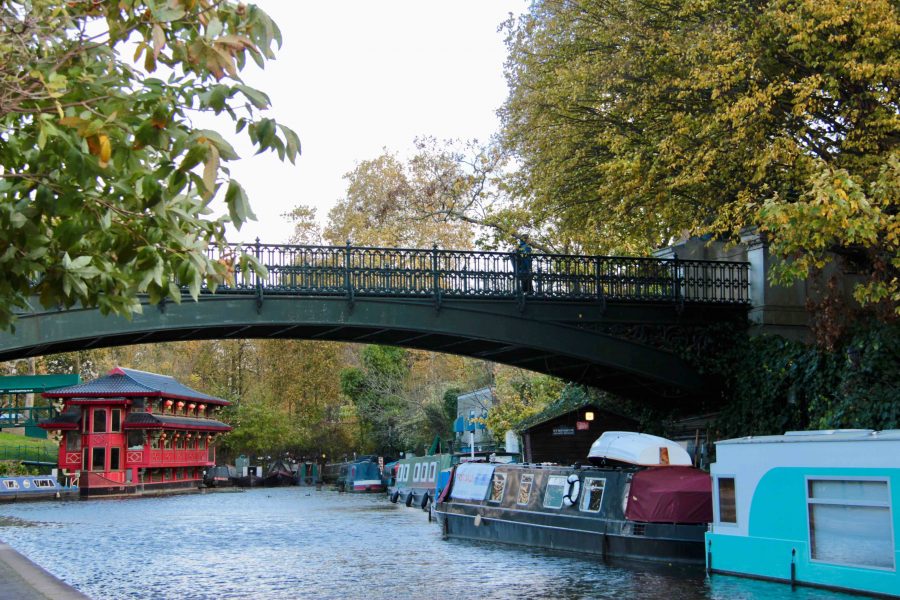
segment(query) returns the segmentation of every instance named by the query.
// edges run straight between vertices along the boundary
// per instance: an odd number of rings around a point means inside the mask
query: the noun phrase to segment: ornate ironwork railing
[[[239,293],[346,296],[350,298],[379,296],[429,298],[479,298],[598,301],[613,300],[731,304],[749,303],[749,263],[652,258],[534,254],[527,260],[511,252],[384,248],[351,246],[312,246],[255,243],[242,246],[243,251],[254,256],[268,270],[264,277],[235,271],[234,280],[218,289],[222,292]],[[229,260],[233,257],[211,247],[209,257],[218,260]]]

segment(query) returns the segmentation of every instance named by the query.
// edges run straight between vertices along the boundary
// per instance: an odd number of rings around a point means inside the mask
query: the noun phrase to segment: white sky
[[[408,153],[416,136],[487,140],[498,128],[496,112],[507,94],[502,69],[506,54],[499,26],[511,12],[517,14],[526,9],[526,0],[345,0],[341,1],[255,0],[280,26],[285,41],[276,58],[261,72],[250,62],[244,76],[247,83],[269,94],[274,107],[267,114],[296,130],[301,140],[302,154],[295,165],[279,162],[275,154],[252,155],[249,145],[235,144],[243,159],[229,164],[233,176],[246,188],[258,221],[246,224],[239,232],[229,231],[229,241],[286,242],[292,227],[279,215],[302,203],[317,207],[320,223],[345,190],[344,175],[360,161],[377,157],[384,148]],[[222,120],[217,129],[227,134],[226,126]]]

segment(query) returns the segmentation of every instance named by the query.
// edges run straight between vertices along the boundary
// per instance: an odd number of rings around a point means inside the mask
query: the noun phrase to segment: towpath
[[[0,542],[0,600],[89,600],[87,596],[79,592],[54,576],[16,551],[6,543]]]

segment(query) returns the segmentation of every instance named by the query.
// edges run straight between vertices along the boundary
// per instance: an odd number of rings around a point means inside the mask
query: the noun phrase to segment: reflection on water
[[[75,502],[38,503],[0,506],[0,538],[60,578],[96,599],[141,598],[333,598],[496,599],[519,598],[644,598],[652,600],[779,600],[818,600],[847,598],[851,596],[721,576],[706,579],[701,569],[686,569],[654,564],[612,564],[533,550],[457,540],[442,540],[437,525],[429,523],[423,511],[389,503],[383,495],[355,495],[298,488],[278,488],[229,493]]]

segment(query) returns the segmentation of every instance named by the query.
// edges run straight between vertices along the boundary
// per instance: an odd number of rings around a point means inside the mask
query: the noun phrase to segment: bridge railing
[[[309,295],[378,296],[437,298],[526,298],[541,300],[613,300],[745,304],[749,302],[749,263],[651,258],[544,254],[532,254],[528,271],[512,252],[385,248],[350,246],[311,246],[256,243],[242,246],[243,250],[255,256],[268,272],[264,277],[236,272],[233,282],[219,288],[221,292]],[[212,247],[209,253],[212,259],[228,258]],[[526,279],[530,279],[531,291],[527,292]]]

